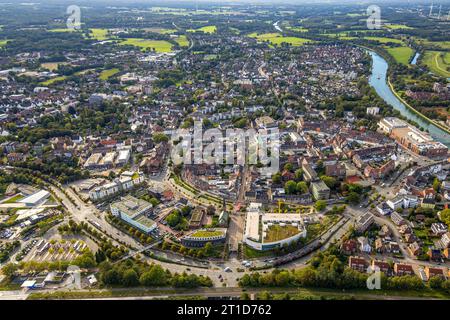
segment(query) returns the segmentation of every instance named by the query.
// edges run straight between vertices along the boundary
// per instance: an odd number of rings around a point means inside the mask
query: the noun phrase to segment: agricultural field
[[[108,79],[119,72],[120,70],[118,68],[114,68],[112,69],[104,70],[100,73],[99,78],[102,80],[106,80]]]
[[[428,67],[432,72],[438,75],[445,77],[450,77],[450,52],[430,51],[426,51],[422,60],[422,63]]]
[[[178,36],[178,37],[174,39],[178,44],[181,47],[185,47],[189,46],[189,41],[185,35],[182,35]]]
[[[150,32],[162,34],[171,34],[177,32],[177,30],[176,29],[158,28],[144,28],[143,30],[147,32]]]
[[[56,28],[54,29],[49,29],[46,31],[51,32],[74,32],[79,30],[67,28]]]
[[[90,28],[90,33],[93,38],[99,41],[101,41],[109,39],[108,33],[108,29],[92,28],[91,30]]]
[[[413,28],[403,24],[384,24],[383,26],[388,29],[394,30],[403,29],[415,29]]]
[[[385,47],[385,48],[392,57],[399,63],[406,65],[408,65],[414,53],[414,50],[409,47],[405,46],[401,46],[403,47]]]
[[[68,77],[64,76],[58,76],[60,77],[56,77],[39,83],[42,84],[40,85],[47,86],[57,82],[63,81]]]
[[[390,38],[386,37],[364,37],[365,40],[373,41],[377,41],[383,44],[392,43],[403,44],[403,41],[399,39]]]
[[[138,47],[140,47],[142,51],[150,50],[154,50],[156,52],[171,52],[172,50],[172,44],[166,41],[162,40],[152,40],[137,38],[129,38],[124,41],[122,41],[118,44],[123,45],[130,45]]]
[[[200,31],[206,33],[215,33],[217,31],[217,27],[215,26],[206,26],[196,29],[188,29],[187,32],[196,32]]]
[[[302,27],[288,27],[286,28],[292,31],[299,32],[308,32],[309,30],[309,29]]]
[[[306,43],[312,42],[311,40],[297,37],[285,37],[278,33],[273,33],[259,34],[253,33],[248,35],[250,37],[255,38],[260,42],[269,42],[273,45],[280,45],[283,43],[287,43],[292,45],[293,46],[300,46],[305,44]]]

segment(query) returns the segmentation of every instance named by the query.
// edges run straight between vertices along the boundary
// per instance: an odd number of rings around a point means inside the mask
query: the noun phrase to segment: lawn
[[[102,80],[106,80],[108,79],[119,72],[120,70],[118,68],[114,68],[112,69],[104,70],[100,73],[99,78]]]
[[[182,35],[178,36],[178,37],[174,39],[178,44],[181,47],[185,47],[189,46],[189,42],[186,36],[185,35]]]
[[[290,225],[281,226],[279,225],[273,225],[269,227],[268,227],[266,231],[266,238],[265,236],[264,242],[273,242],[278,241],[289,238],[299,233],[298,227],[297,227]]]
[[[90,30],[92,37],[96,39],[97,40],[102,41],[108,39],[109,39],[108,33],[108,29],[94,28],[90,29]]]
[[[280,45],[283,43],[287,43],[292,45],[293,46],[300,46],[306,43],[312,42],[310,41],[312,40],[296,37],[285,37],[278,33],[269,33],[261,34],[253,33],[248,35],[250,37],[255,38],[260,42],[264,42],[268,41],[269,42],[273,45]]]
[[[206,26],[196,29],[188,29],[187,32],[195,32],[200,31],[206,33],[215,33],[217,31],[217,27],[215,26]]]
[[[243,253],[245,258],[250,259],[273,256],[275,255],[275,251],[273,250],[268,250],[262,251],[254,249],[244,244],[243,247]]]
[[[445,77],[450,77],[450,72],[448,69],[450,66],[450,52],[428,51],[426,51],[422,61],[432,72],[438,75]]]
[[[172,50],[172,44],[166,41],[162,40],[152,40],[137,38],[129,38],[124,41],[122,41],[118,44],[123,45],[130,45],[138,47],[140,47],[142,51],[144,51],[149,50],[147,49],[153,50],[156,52],[171,52]]]
[[[42,84],[40,85],[47,86],[57,82],[63,81],[68,77],[66,76],[58,76],[60,77],[56,77],[39,83]]]
[[[3,202],[1,203],[8,204],[15,203],[24,197],[20,194],[18,194],[14,196]]]
[[[414,53],[414,50],[409,47],[405,46],[401,46],[403,47],[385,47],[389,54],[399,63],[406,65],[408,65]]]

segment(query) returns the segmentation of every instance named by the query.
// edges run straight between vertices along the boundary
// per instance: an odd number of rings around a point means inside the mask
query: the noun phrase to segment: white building
[[[139,172],[124,171],[120,177],[116,179],[112,182],[106,184],[95,188],[89,192],[89,198],[93,201],[98,201],[116,194],[123,191],[127,191],[140,184],[144,182],[145,178],[143,173]]]
[[[33,207],[43,203],[44,202],[50,197],[50,193],[45,190],[41,190],[24,198],[18,201],[18,202],[23,204],[28,207]]]
[[[157,225],[153,220],[149,219],[146,215],[150,213],[152,208],[152,204],[146,201],[127,195],[129,196],[121,197],[120,201],[115,202],[110,205],[110,210],[113,215],[118,217],[133,226],[146,233],[148,233],[156,229]]]

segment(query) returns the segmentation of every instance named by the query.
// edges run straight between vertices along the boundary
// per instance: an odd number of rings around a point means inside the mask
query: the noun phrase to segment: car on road
[[[231,268],[229,267],[225,267],[224,270],[226,272],[232,272]]]

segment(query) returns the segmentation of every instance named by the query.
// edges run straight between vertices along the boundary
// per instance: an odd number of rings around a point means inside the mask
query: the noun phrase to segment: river
[[[369,53],[372,57],[372,68],[371,75],[369,79],[369,83],[383,100],[397,110],[405,117],[417,123],[422,127],[427,130],[434,139],[441,142],[450,148],[450,134],[447,133],[419,116],[402,103],[394,94],[387,83],[387,78],[388,62],[375,52],[369,50]]]

